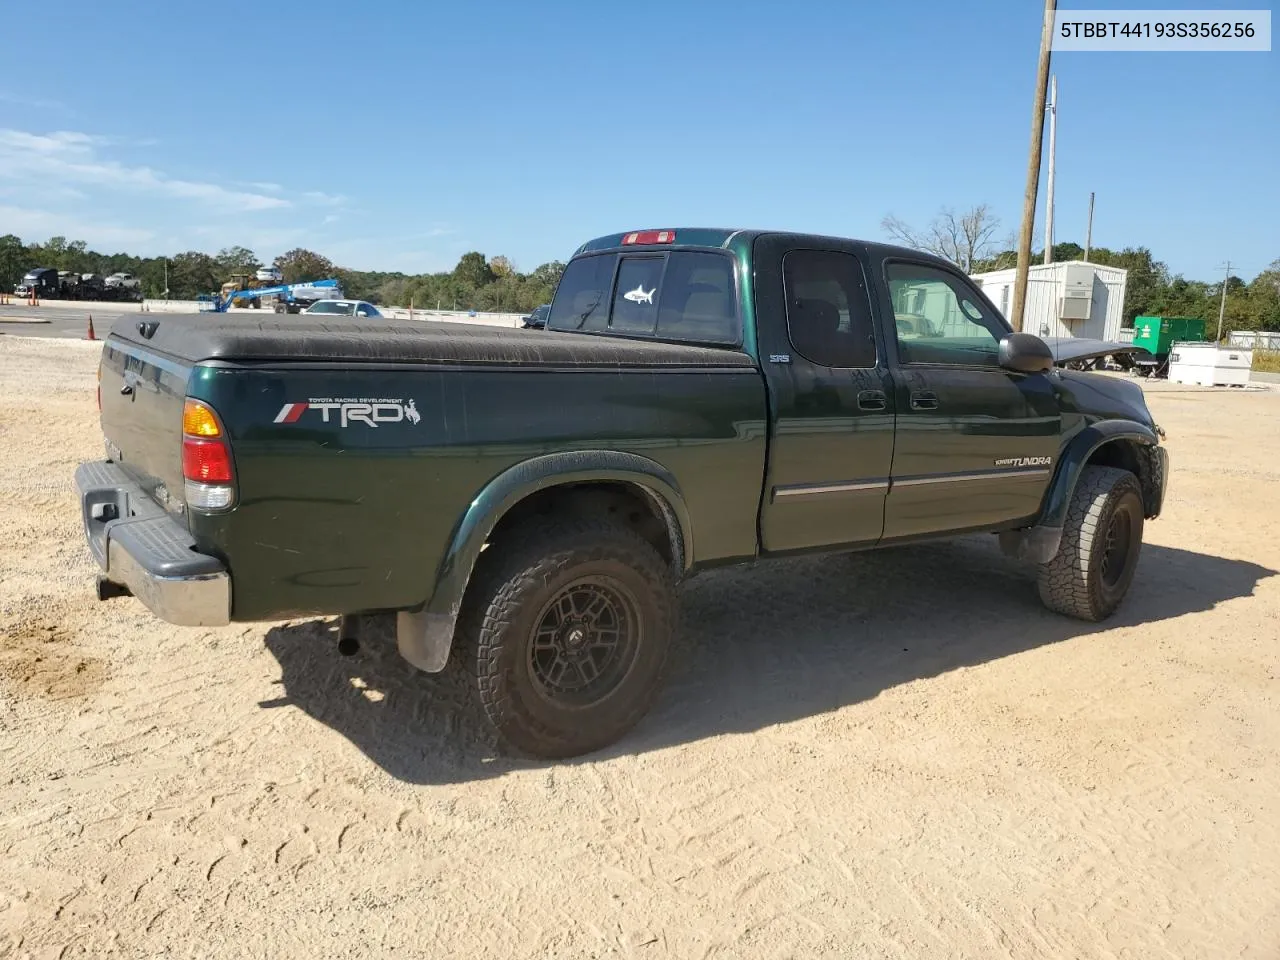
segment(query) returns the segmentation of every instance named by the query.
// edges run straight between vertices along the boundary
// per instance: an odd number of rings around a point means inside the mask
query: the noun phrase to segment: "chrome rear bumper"
[[[219,626],[230,622],[231,584],[229,573],[219,559],[196,551],[195,541],[179,520],[164,510],[118,465],[107,460],[80,464],[75,474],[87,544],[103,572],[100,579],[135,596],[155,615],[170,623],[187,626]],[[125,592],[100,587],[98,596],[102,599]]]

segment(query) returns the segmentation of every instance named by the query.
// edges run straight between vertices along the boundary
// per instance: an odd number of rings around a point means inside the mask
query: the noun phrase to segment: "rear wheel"
[[[651,544],[629,529],[597,518],[534,522],[496,544],[493,558],[483,557],[460,624],[480,708],[504,744],[520,752],[547,758],[564,758],[586,753],[614,743],[645,715],[660,689],[676,619],[674,584],[666,564]]]
[[[1076,486],[1064,526],[1062,541],[1057,556],[1039,568],[1038,587],[1042,602],[1051,610],[1088,621],[1101,621],[1114,613],[1126,595],[1135,573],[1142,542],[1145,511],[1138,479],[1131,472],[1111,467],[1090,466],[1084,469]]]

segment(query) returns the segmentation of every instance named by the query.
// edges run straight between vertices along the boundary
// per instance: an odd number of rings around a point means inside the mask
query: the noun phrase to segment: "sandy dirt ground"
[[[458,679],[417,674],[396,657],[388,635],[351,659],[337,656],[331,621],[184,629],[157,622],[133,598],[97,604],[70,479],[75,463],[101,453],[94,401],[95,344],[4,338],[0,351],[0,957],[600,957],[1169,958],[1280,957],[1280,500],[1280,394],[1152,386],[1149,403],[1168,433],[1175,469],[1165,516],[1152,524],[1128,605],[1104,627],[1064,620],[1040,608],[1030,571],[999,555],[991,538],[728,570],[695,579],[683,589],[685,629],[671,683],[653,713],[616,749],[559,766],[501,757],[471,715]]]

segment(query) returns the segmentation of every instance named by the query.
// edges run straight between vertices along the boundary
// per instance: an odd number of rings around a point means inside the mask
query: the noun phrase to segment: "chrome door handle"
[[[860,392],[857,397],[857,404],[859,409],[864,410],[884,410],[887,406],[887,399],[886,395],[883,391],[875,390],[866,390]]]
[[[910,394],[910,407],[915,410],[931,410],[938,408],[938,397],[933,391],[917,391]]]

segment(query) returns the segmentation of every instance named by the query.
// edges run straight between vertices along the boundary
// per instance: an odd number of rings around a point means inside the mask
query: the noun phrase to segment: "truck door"
[[[899,412],[884,530],[885,541],[1009,525],[1031,518],[1037,513],[1059,449],[1060,409],[1046,374],[1019,374],[998,366],[998,343],[1010,331],[995,309],[963,274],[929,263],[893,258],[884,262],[878,278],[883,284],[880,309],[892,336],[894,394]]]
[[[894,405],[891,380],[875,333],[865,268],[853,245],[833,241],[764,235],[754,245],[757,338],[770,401],[770,446],[761,518],[761,539],[764,552],[779,552],[829,546],[873,544],[880,538],[894,441]]]

